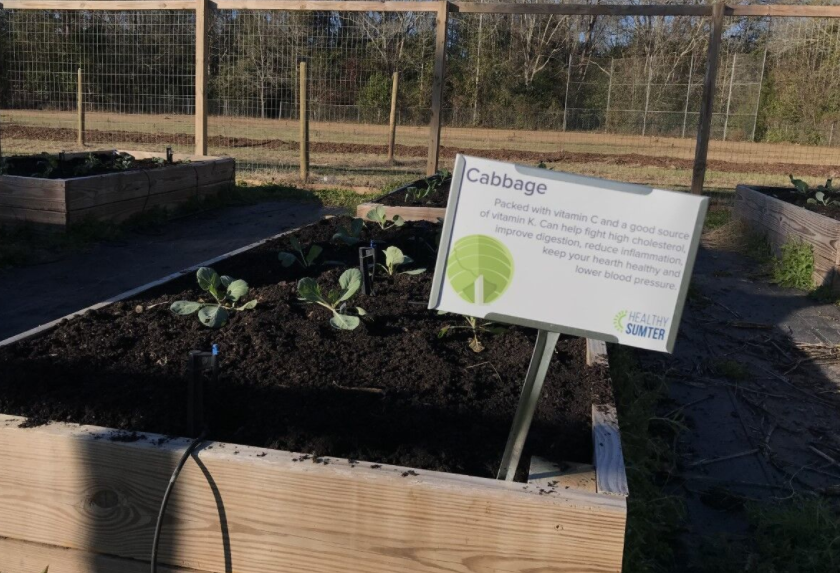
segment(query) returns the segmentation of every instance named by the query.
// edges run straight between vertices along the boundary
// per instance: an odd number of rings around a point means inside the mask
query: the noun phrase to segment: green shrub
[[[809,291],[813,288],[814,256],[812,246],[801,241],[789,241],[781,247],[781,257],[775,259],[773,267],[773,280],[781,286]]]

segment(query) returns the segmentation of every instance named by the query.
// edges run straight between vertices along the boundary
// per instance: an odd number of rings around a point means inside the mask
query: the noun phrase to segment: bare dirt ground
[[[695,139],[689,138],[642,137],[617,134],[460,128],[444,128],[441,152],[442,166],[450,166],[457,152],[522,163],[544,163],[549,167],[590,175],[679,188],[690,184]],[[387,125],[312,122],[310,148],[314,174],[328,182],[355,185],[385,186],[402,174],[419,174],[425,169],[428,129],[421,126],[402,126],[397,129],[396,165],[386,162]],[[789,173],[816,180],[830,176],[840,157],[840,149],[779,144],[713,141],[710,148],[708,186],[730,187],[739,182],[774,185],[785,185]],[[255,179],[286,182],[297,166],[298,126],[296,121],[222,117],[210,117],[209,122],[209,153],[236,157],[241,173]],[[185,149],[193,146],[194,117],[170,115],[130,115],[91,113],[86,116],[86,140],[89,145],[155,146],[170,145]],[[6,110],[1,113],[3,150],[7,153],[76,149],[76,117],[72,112]]]

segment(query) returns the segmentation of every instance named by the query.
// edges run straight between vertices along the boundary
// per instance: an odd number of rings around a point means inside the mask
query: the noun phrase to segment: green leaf
[[[367,316],[368,314],[366,310],[361,307],[355,307],[357,312],[359,315],[360,316]]]
[[[301,244],[299,240],[296,236],[292,236],[291,238],[290,236],[290,243],[293,249],[300,251],[301,249]]]
[[[244,310],[250,310],[256,308],[258,301],[257,299],[254,299],[237,308],[237,310],[241,311]]]
[[[322,300],[320,288],[315,280],[310,277],[306,277],[299,280],[297,287],[299,299],[314,303]]]
[[[355,218],[351,221],[350,228],[350,232],[351,236],[355,237],[359,237],[364,227],[364,221],[360,218]]]
[[[323,248],[317,245],[313,245],[310,249],[308,254],[306,257],[306,262],[308,266],[323,252]]]
[[[389,266],[395,266],[403,264],[405,261],[405,257],[402,251],[398,247],[394,246],[390,246],[385,250],[386,264]]]
[[[175,314],[183,316],[191,315],[199,310],[203,305],[202,303],[180,300],[172,303],[170,310]]]
[[[278,253],[278,258],[284,268],[288,268],[298,260],[292,253],[283,252]]]
[[[210,267],[200,267],[197,272],[197,280],[201,289],[208,292],[212,292],[218,289],[221,284],[221,280],[218,274]]]
[[[448,332],[450,328],[449,326],[444,326],[438,333],[438,338],[441,338],[445,336]]]
[[[342,274],[339,279],[339,284],[342,290],[342,292],[337,302],[345,301],[352,297],[359,289],[361,287],[362,279],[361,273],[359,269],[352,268],[345,271]]]
[[[227,294],[228,298],[234,302],[239,301],[242,297],[246,296],[249,290],[249,287],[246,281],[239,279],[241,280],[236,280],[229,285],[227,289]]]
[[[405,224],[405,220],[399,215],[394,215],[393,219],[393,223],[398,227],[400,227],[404,225]]]
[[[350,246],[352,246],[361,242],[361,240],[352,236],[348,235],[343,229],[339,233],[334,234],[332,239],[335,241],[341,241]]]
[[[341,330],[352,330],[358,327],[360,323],[360,319],[358,317],[336,313],[331,319],[330,324],[335,328]]]
[[[406,271],[404,271],[400,274],[411,275],[418,275],[423,273],[427,270],[424,268],[417,268],[419,269],[414,269]]]
[[[198,317],[201,323],[210,328],[218,328],[222,326],[227,322],[228,316],[228,311],[220,306],[212,305],[201,307],[198,313]]]
[[[368,219],[378,223],[381,225],[385,223],[386,219],[386,215],[384,206],[380,205],[375,208],[369,211],[366,216]]]
[[[222,275],[220,278],[221,283],[226,289],[234,280],[233,278],[227,275]]]

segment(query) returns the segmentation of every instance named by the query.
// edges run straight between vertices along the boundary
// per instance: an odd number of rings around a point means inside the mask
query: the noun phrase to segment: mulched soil
[[[425,192],[427,188],[427,183],[430,182],[435,185],[435,188],[422,198],[418,198],[417,193],[408,189],[404,189],[395,193],[391,193],[382,197],[373,202],[391,206],[430,207],[445,208],[448,202],[451,178],[447,179],[441,183],[438,177],[433,177],[418,181],[407,187],[412,187],[421,192]]]
[[[807,198],[790,188],[756,187],[757,191],[775,198],[798,206],[836,220],[840,221],[840,207],[809,204],[807,202]]]
[[[458,153],[497,160],[533,164],[544,163],[586,163],[693,170],[694,160],[686,158],[661,157],[639,154],[609,154],[565,151],[541,152],[524,150],[460,148],[441,146],[440,157],[452,159]],[[834,169],[830,166],[787,163],[755,164],[756,163],[709,160],[706,164],[711,171],[741,173],[752,173],[758,171],[770,175],[784,175],[795,173],[801,176],[826,177]],[[195,136],[188,134],[150,133],[123,131],[88,130],[84,133],[89,143],[111,143],[115,141],[132,143],[193,145]],[[46,141],[75,140],[76,130],[68,128],[38,127],[10,125],[3,128],[3,137],[9,139],[42,140]],[[220,136],[210,136],[207,141],[211,147],[234,148],[297,149],[299,145],[296,141]],[[320,142],[310,142],[310,153],[386,155],[387,145]],[[398,157],[425,157],[428,150],[425,146],[408,146],[397,144],[394,151]]]
[[[119,168],[114,162],[120,157],[112,153],[100,153],[94,152],[84,156],[68,158],[61,161],[58,155],[51,155],[47,154],[5,157],[6,174],[25,177],[35,177],[43,179],[68,179],[112,173],[162,168],[165,164],[149,159],[133,159],[129,167]]]
[[[282,268],[276,252],[291,249],[285,236],[215,265],[217,272],[248,280],[259,303],[255,310],[235,313],[227,326],[215,331],[202,326],[195,316],[177,317],[167,309],[174,299],[196,300],[200,295],[193,273],[127,300],[64,322],[45,335],[0,349],[0,412],[30,417],[29,425],[57,421],[100,425],[130,431],[183,435],[186,431],[186,358],[189,350],[209,350],[213,343],[219,344],[222,367],[218,386],[209,390],[208,404],[212,413],[209,438],[248,445],[491,477],[497,469],[534,343],[535,331],[512,326],[501,334],[481,337],[487,349],[478,355],[469,348],[465,330],[439,338],[442,326],[465,324],[462,318],[426,310],[432,273],[378,277],[375,296],[356,295],[349,304],[365,308],[372,318],[353,331],[336,331],[329,326],[330,311],[297,301],[295,281],[304,274],[315,277],[323,289],[335,286],[342,269],[327,265]],[[607,400],[611,392],[604,371],[585,366],[585,340],[564,337],[557,347],[526,450],[556,460],[591,461],[591,407],[593,394]],[[362,238],[400,247],[421,266],[434,267],[437,225],[419,222],[383,231],[368,226]],[[338,228],[350,219],[329,219],[295,232],[302,243],[323,245],[322,261],[358,262],[358,249],[329,241]]]

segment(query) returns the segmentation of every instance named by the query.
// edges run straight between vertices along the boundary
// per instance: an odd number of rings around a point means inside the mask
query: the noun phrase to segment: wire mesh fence
[[[709,34],[708,16],[587,16],[450,13],[446,47],[447,58],[443,102],[442,164],[447,165],[459,151],[624,180],[681,188],[690,184]],[[435,12],[362,12],[213,9],[208,30],[209,153],[236,157],[242,178],[293,181],[298,168],[299,61],[307,61],[312,172],[319,181],[377,186],[422,174],[425,166],[432,95],[435,42]],[[87,146],[135,149],[192,148],[194,129],[195,65],[195,11],[187,10],[97,11],[94,10],[0,10],[0,121],[4,154],[76,149],[77,68],[82,67]],[[708,185],[731,188],[736,182],[783,184],[789,171],[805,177],[828,176],[840,158],[838,49],[840,22],[828,18],[728,17],[726,21],[714,102]],[[396,165],[386,161],[392,73],[399,72]]]

